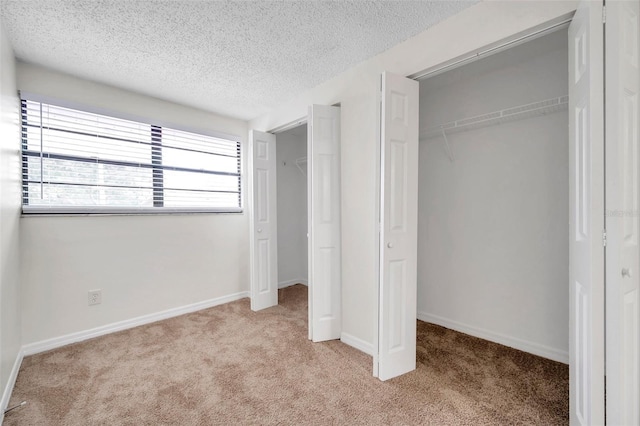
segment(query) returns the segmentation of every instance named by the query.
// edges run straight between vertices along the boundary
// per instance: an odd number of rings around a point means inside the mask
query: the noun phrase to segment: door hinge
[[[606,5],[603,5],[602,12],[602,23],[605,24],[606,22]]]
[[[607,243],[607,234],[606,230],[604,231],[603,231],[602,235],[603,243],[603,247],[606,247]]]

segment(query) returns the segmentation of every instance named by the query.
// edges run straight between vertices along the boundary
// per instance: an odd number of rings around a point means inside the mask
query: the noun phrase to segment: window
[[[185,212],[241,212],[241,183],[240,142],[198,134],[76,110],[29,100],[22,100],[22,172],[24,213],[126,213],[172,211]]]

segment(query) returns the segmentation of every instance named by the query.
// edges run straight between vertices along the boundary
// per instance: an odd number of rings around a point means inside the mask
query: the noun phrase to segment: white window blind
[[[22,149],[23,213],[125,213],[170,211],[185,212],[241,212],[241,159],[239,142],[81,111],[29,100],[22,100]]]

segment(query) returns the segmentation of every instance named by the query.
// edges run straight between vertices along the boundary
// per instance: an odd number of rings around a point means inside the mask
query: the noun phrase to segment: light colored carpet
[[[247,299],[105,336],[25,358],[11,400],[11,405],[27,400],[27,405],[6,415],[5,425],[192,425],[243,424],[296,425],[300,424],[423,425],[568,424],[568,366],[422,322],[418,323],[418,367],[416,371],[384,383],[372,377],[372,361],[370,357],[340,342],[312,343],[307,340],[307,288],[297,284],[280,291],[280,306],[252,313]]]

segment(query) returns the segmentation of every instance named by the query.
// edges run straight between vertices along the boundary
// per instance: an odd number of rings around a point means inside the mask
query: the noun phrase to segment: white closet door
[[[278,304],[277,249],[277,209],[276,156],[276,135],[251,130],[250,137],[250,154],[251,168],[253,173],[249,192],[252,200],[251,216],[250,243],[251,285],[251,309],[255,311],[267,308]]]
[[[309,108],[308,129],[308,177],[309,251],[309,338],[316,342],[339,339],[341,332],[341,207],[340,179],[340,107],[314,105]]]
[[[418,111],[419,85],[417,81],[384,72],[382,79],[381,132],[381,208],[379,328],[378,377],[382,380],[386,380],[416,369],[417,250],[418,158]]]
[[[604,219],[604,167],[603,46],[602,1],[581,1],[569,28],[569,65],[570,209],[570,424],[575,425],[599,425],[604,423],[604,253],[603,241]]]
[[[640,296],[639,203],[638,198],[640,189],[639,174],[639,131],[640,111],[639,107],[640,71],[639,65],[640,47],[640,9],[638,1],[606,1],[606,43],[605,48],[606,62],[606,151],[607,173],[606,179],[607,279],[607,312],[606,325],[607,353],[606,411],[607,425],[640,425]]]

